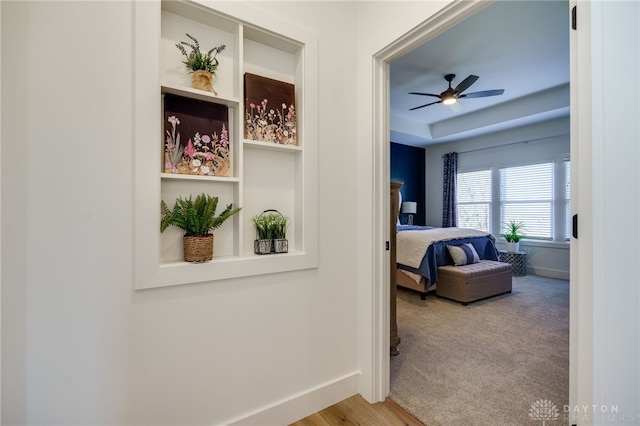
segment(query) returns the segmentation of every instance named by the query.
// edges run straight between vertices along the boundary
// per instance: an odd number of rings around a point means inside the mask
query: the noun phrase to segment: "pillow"
[[[455,246],[449,245],[446,246],[450,255],[452,258],[455,266],[460,266],[479,262],[479,257],[473,245],[469,243],[466,243],[459,246]]]

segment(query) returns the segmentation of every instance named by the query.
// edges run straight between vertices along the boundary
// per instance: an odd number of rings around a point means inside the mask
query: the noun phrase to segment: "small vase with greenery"
[[[271,230],[273,241],[273,249],[275,253],[284,253],[288,252],[288,241],[286,238],[286,232],[288,227],[289,219],[285,216],[277,212],[277,214],[271,214],[269,220],[269,226]]]
[[[256,239],[254,242],[254,253],[259,254],[267,254],[271,253],[273,240],[272,229],[269,225],[269,216],[263,213],[252,217],[252,221],[256,229]]]
[[[194,88],[212,92],[217,95],[217,92],[213,89],[212,80],[219,65],[217,55],[224,50],[226,46],[224,44],[214,47],[205,53],[200,50],[200,46],[198,40],[186,32],[186,36],[192,41],[188,42],[182,41],[176,44],[176,46],[186,58],[183,63],[193,73],[192,82]],[[186,47],[192,50],[188,53]]]
[[[507,251],[510,253],[514,253],[518,251],[519,247],[519,241],[525,236],[519,232],[524,228],[523,223],[519,221],[511,220],[505,223],[506,231],[502,236],[504,237],[507,242]]]
[[[183,243],[184,260],[188,262],[200,262],[212,260],[213,254],[213,231],[218,228],[228,219],[239,212],[242,208],[233,208],[233,204],[228,204],[222,213],[215,215],[218,203],[218,197],[202,193],[193,200],[191,195],[187,198],[179,197],[171,210],[163,200],[161,202],[161,218],[160,231],[164,232],[169,226],[175,226],[184,231]]]
[[[254,242],[254,251],[256,254],[285,253],[288,251],[288,242],[286,239],[286,232],[289,222],[288,218],[276,210],[265,210],[264,212],[251,218],[256,228],[256,235],[257,239]]]

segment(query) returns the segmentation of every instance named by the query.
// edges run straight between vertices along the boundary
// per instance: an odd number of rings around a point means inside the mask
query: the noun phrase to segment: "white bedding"
[[[491,235],[490,233],[474,229],[462,228],[432,228],[423,230],[412,230],[402,231],[397,233],[397,263],[409,266],[418,269],[429,246],[434,242],[472,237],[487,236]]]

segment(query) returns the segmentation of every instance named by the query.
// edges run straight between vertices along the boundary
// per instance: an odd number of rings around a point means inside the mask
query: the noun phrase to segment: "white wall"
[[[316,31],[319,37],[320,133],[319,137],[320,265],[319,269],[144,291],[133,291],[132,30],[132,4],[125,2],[2,2],[3,59],[2,88],[2,197],[3,289],[2,329],[3,424],[216,424],[245,418],[277,406],[291,408],[275,413],[280,425],[357,392],[358,378],[356,235],[351,212],[356,211],[356,130],[352,117],[356,107],[356,74],[343,71],[356,68],[355,5],[332,3],[255,4],[265,12]]]
[[[510,166],[538,161],[551,161],[568,157],[570,149],[570,124],[568,118],[559,118],[540,124],[524,126],[520,128],[481,136],[450,143],[431,146],[426,148],[426,176],[427,224],[441,226],[442,218],[443,154],[449,152],[459,152],[458,167],[461,171],[493,167]],[[555,278],[569,279],[570,260],[568,243],[523,241],[520,245],[522,249],[527,251],[527,265],[528,273]],[[504,244],[499,242],[498,249],[505,249]]]
[[[370,329],[375,293],[372,276],[383,266],[373,264],[372,233],[379,232],[375,210],[386,206],[375,190],[374,161],[380,160],[372,141],[372,56],[449,2],[257,3],[318,32],[320,43],[320,269],[134,293],[132,275],[131,47],[131,6],[124,2],[95,3],[1,2],[2,36],[2,382],[2,424],[170,424],[217,423],[239,417],[328,388],[324,401],[307,400],[306,413],[354,389],[350,382],[338,391],[327,385],[361,371],[363,396],[375,395],[372,354],[378,343]],[[583,304],[581,330],[594,330],[578,340],[579,381],[581,403],[618,404],[621,413],[640,413],[640,332],[638,274],[639,205],[638,96],[617,97],[621,75],[627,91],[638,94],[638,75],[637,3],[607,2],[593,4],[593,124],[593,179],[584,185],[593,187],[593,225],[581,229],[597,250],[585,254],[594,272],[593,319]],[[356,208],[361,219],[354,229],[351,217]],[[289,413],[280,412],[279,423],[286,423]]]

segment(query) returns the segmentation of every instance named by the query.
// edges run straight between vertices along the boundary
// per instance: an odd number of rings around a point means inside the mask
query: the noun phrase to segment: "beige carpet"
[[[530,276],[513,278],[513,292],[463,306],[459,303],[439,298],[430,293],[424,301],[414,292],[398,288],[397,312],[398,332],[401,339],[400,355],[391,358],[391,398],[428,426],[447,425],[541,425],[544,416],[546,425],[566,425],[563,410],[568,403],[569,369],[569,281]],[[541,400],[553,404],[545,415],[532,413],[530,409]]]

